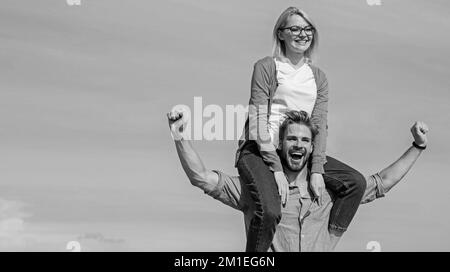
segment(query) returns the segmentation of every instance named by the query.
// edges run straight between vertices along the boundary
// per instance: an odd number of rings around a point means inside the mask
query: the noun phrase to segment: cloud
[[[85,234],[78,237],[77,239],[78,241],[85,240],[93,240],[97,241],[101,243],[112,244],[121,244],[125,243],[125,240],[123,239],[111,238],[105,238],[103,234],[99,233],[85,233]]]
[[[1,223],[4,219],[13,218],[22,218],[27,217],[30,215],[23,211],[24,206],[26,206],[23,202],[8,200],[0,198],[0,221]]]
[[[82,235],[76,235],[77,225],[52,223],[39,223],[26,221],[33,216],[26,209],[30,206],[23,202],[0,198],[0,251],[68,251],[67,246],[70,241],[75,241],[79,243],[82,251],[123,251],[127,250],[127,245],[125,239],[107,237],[99,232],[87,232]],[[84,229],[92,227],[90,224],[79,227]]]
[[[11,249],[16,250],[27,246],[27,244],[32,243],[34,240],[32,236],[28,235],[25,230],[25,218],[30,217],[30,214],[24,212],[25,203],[17,201],[9,200],[4,199],[0,198],[0,250],[4,250]]]
[[[113,238],[106,238],[103,234],[98,232],[92,233],[86,233],[82,235],[78,236],[76,240],[74,240],[79,246],[79,251],[128,251],[129,249],[125,239]]]

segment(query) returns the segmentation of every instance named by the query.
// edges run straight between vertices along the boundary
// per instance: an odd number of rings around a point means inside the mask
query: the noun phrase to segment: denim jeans
[[[237,165],[238,171],[240,176],[244,182],[255,204],[255,210],[248,229],[246,249],[247,252],[264,252],[268,250],[272,242],[277,224],[281,221],[281,201],[275,179],[273,174],[260,156],[256,142],[250,140],[242,150]],[[327,162],[324,166],[325,173],[324,180],[326,187],[334,193],[335,199],[330,215],[329,226],[330,231],[339,236],[343,234],[353,218],[358,208],[365,191],[366,183],[365,178],[359,172],[345,164],[331,157],[327,156]]]

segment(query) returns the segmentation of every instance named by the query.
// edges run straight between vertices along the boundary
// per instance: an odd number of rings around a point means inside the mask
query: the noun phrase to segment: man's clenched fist
[[[422,147],[426,147],[427,145],[427,134],[429,130],[428,126],[425,123],[418,121],[417,120],[411,128],[411,132],[414,139],[414,142],[418,145]]]
[[[187,121],[187,116],[183,110],[178,109],[172,109],[167,115],[172,136],[174,140],[179,140],[183,139],[183,133],[187,125],[188,119]]]

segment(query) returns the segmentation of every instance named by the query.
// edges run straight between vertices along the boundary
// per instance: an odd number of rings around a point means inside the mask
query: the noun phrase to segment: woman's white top
[[[310,117],[315,104],[317,93],[317,88],[313,72],[309,65],[305,63],[299,68],[296,69],[287,63],[281,62],[275,59],[277,74],[278,87],[275,92],[273,99],[269,121],[269,130],[273,144],[277,147],[279,142],[279,127],[285,118],[284,114],[288,111],[292,110],[303,111],[307,112]]]

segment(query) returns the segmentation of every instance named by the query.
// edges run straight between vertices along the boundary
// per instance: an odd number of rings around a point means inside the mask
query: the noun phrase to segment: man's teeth
[[[303,156],[304,154],[300,152],[294,152],[296,153],[291,153],[290,155],[293,160],[300,160]]]

